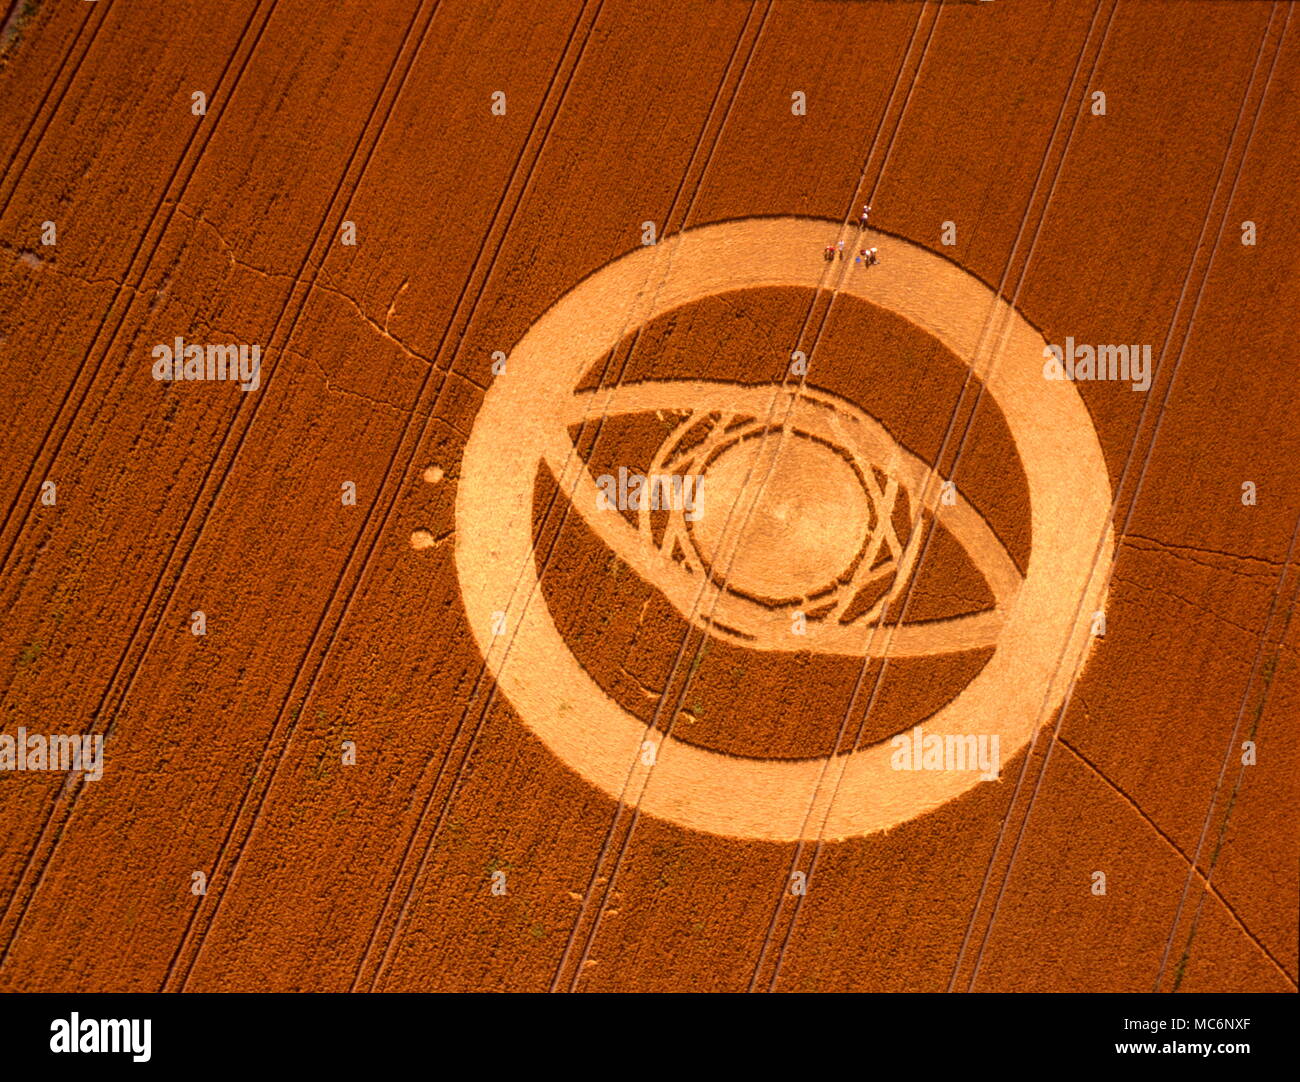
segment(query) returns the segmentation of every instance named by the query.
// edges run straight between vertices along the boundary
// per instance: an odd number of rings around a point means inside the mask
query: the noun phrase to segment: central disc
[[[702,515],[690,526],[693,540],[712,577],[741,593],[772,600],[800,599],[825,589],[849,569],[862,548],[872,522],[871,503],[852,465],[831,447],[799,433],[771,431],[737,441],[719,451],[703,471]]]

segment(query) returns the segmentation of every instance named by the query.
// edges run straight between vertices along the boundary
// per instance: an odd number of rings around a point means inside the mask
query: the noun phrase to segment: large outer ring
[[[719,293],[768,286],[827,287],[881,306],[920,326],[973,368],[1002,411],[1024,468],[1031,501],[1032,553],[993,656],[959,696],[922,724],[926,734],[997,734],[1005,763],[1054,712],[1087,652],[1091,614],[1102,607],[1114,537],[1109,524],[1111,489],[1102,451],[1085,406],[1071,383],[1043,378],[1044,339],[1008,304],[959,267],[909,242],[869,231],[862,238],[879,248],[881,264],[868,270],[851,264],[825,264],[821,249],[837,224],[811,218],[744,219],[690,230],[621,258],[582,282],[539,318],[510,354],[509,368],[486,393],[463,456],[456,500],[455,560],[469,626],[498,685],[525,723],[559,759],[609,796],[679,825],[728,836],[784,841],[813,837],[836,839],[883,831],[944,804],[980,781],[977,772],[894,770],[888,741],[833,758],[794,761],[746,759],[708,751],[653,732],[606,695],[583,669],[556,629],[539,588],[532,543],[534,478],[561,407],[584,373],[626,333],[665,312]],[[561,483],[567,493],[583,465],[574,455]],[[506,612],[506,634],[492,635],[496,612]],[[648,737],[659,742],[652,767],[642,749]]]

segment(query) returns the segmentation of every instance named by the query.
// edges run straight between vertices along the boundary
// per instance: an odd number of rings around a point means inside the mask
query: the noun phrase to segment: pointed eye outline
[[[731,590],[708,574],[690,574],[660,545],[648,543],[647,509],[642,507],[639,530],[619,514],[598,513],[597,486],[588,470],[577,473],[570,499],[595,533],[623,561],[660,592],[683,618],[713,635],[730,628],[745,647],[769,651],[803,650],[854,657],[920,657],[994,646],[1021,583],[1021,575],[1009,553],[976,509],[954,488],[954,505],[932,502],[924,510],[962,544],[989,586],[995,601],[992,609],[941,620],[880,625],[869,619],[808,619],[802,639],[790,634],[792,612],[801,611],[802,600],[764,606]],[[939,492],[932,466],[903,448],[879,422],[845,399],[820,390],[696,381],[647,381],[573,394],[556,427],[556,438],[547,444],[545,457],[552,474],[559,478],[568,466],[574,449],[564,434],[588,417],[598,396],[603,417],[664,412],[689,414],[692,418],[717,413],[782,417],[782,427],[846,448],[856,461],[880,469],[914,501],[923,491]],[[918,525],[903,545],[894,583],[886,598],[898,597],[911,577],[925,531]]]
[[[1011,761],[1060,707],[1090,652],[1092,613],[1103,610],[1115,546],[1110,475],[1088,410],[1072,382],[1042,379],[1043,335],[990,287],[947,259],[903,239],[866,230],[889,273],[851,275],[851,265],[828,270],[820,255],[830,222],[803,218],[747,218],[690,229],[620,257],[583,280],[537,319],[512,351],[510,369],[486,391],[463,451],[456,494],[454,558],[467,624],[490,674],[523,723],[560,761],[615,801],[683,827],[727,837],[783,842],[852,838],[886,830],[945,805],[981,782],[969,771],[895,771],[888,741],[812,761],[754,759],[712,752],[659,733],[615,702],[577,660],[556,627],[540,589],[534,533],[535,478],[557,436],[555,430],[584,374],[630,332],[658,316],[717,294],[762,287],[829,288],[892,312],[924,330],[970,368],[1005,421],[1026,477],[1032,545],[1026,571],[991,658],[958,696],[923,723],[927,737],[980,733],[999,738],[1003,762]],[[567,499],[587,466],[572,452],[555,480]],[[656,742],[656,756],[643,755],[648,738]],[[591,402],[598,414],[604,389]],[[493,634],[499,616],[507,632]]]

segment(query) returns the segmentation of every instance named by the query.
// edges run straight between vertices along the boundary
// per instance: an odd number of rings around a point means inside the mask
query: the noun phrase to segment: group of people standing
[[[878,251],[876,247],[862,249],[855,259],[855,264],[861,264],[865,266],[871,266],[879,263]],[[824,252],[824,260],[829,262],[836,259],[843,260],[844,256],[844,241],[840,240],[837,244],[828,244]],[[871,210],[870,205],[864,205],[859,222],[859,228],[864,231],[868,225],[868,217]]]

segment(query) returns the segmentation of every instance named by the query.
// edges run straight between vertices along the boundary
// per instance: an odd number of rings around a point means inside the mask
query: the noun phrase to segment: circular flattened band
[[[813,837],[839,839],[886,830],[956,798],[981,780],[977,772],[894,770],[888,741],[835,757],[795,761],[742,758],[705,750],[655,732],[615,702],[585,671],[557,630],[540,590],[533,547],[533,495],[537,470],[555,446],[555,428],[573,413],[569,401],[584,373],[630,331],[666,312],[717,294],[759,287],[826,288],[827,266],[820,257],[829,223],[811,218],[745,219],[691,230],[625,256],[585,280],[540,317],[511,353],[509,375],[498,379],[486,394],[464,453],[456,502],[456,566],[469,625],[493,676],[521,718],[561,761],[610,796],[682,826],[727,836],[784,841]],[[1032,550],[1026,574],[1002,622],[994,655],[960,695],[923,723],[926,735],[997,735],[1004,761],[1019,751],[1055,710],[1087,652],[1091,614],[1103,606],[1107,568],[1114,548],[1109,516],[1112,495],[1103,455],[1086,409],[1071,383],[1042,378],[1044,340],[1016,311],[980,281],[941,257],[905,241],[867,231],[881,258],[879,268],[832,267],[836,290],[889,310],[925,330],[971,367],[997,402],[1020,457],[1031,498]],[[558,479],[563,492],[572,493],[586,466],[572,450]],[[642,754],[647,738],[658,744],[654,757]],[[592,397],[593,417],[599,413],[602,395]]]

